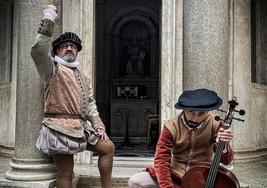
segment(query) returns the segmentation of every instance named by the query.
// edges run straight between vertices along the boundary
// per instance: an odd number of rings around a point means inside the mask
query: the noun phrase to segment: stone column
[[[230,33],[229,24],[229,1],[221,0],[205,0],[201,1],[197,0],[186,0],[184,3],[184,56],[184,89],[207,88],[215,90],[224,100],[224,104],[227,105],[228,95],[228,81],[229,53],[228,49],[229,45],[229,31]]]
[[[160,43],[161,49],[161,62],[160,69],[161,67],[160,84],[161,89],[160,96],[160,110],[161,124],[168,119],[175,115],[175,110],[174,106],[179,96],[182,92],[183,74],[182,52],[183,16],[182,14],[183,10],[183,0],[162,0],[161,21],[162,19],[161,28],[161,39]]]
[[[15,145],[15,153],[10,164],[11,170],[6,173],[6,178],[10,180],[23,181],[29,181],[52,180],[56,177],[55,168],[50,158],[43,155],[36,149],[35,144],[38,134],[43,113],[43,89],[42,82],[37,72],[30,55],[30,50],[35,38],[42,13],[43,5],[40,1],[36,1],[20,0],[14,4],[14,9],[18,14],[17,22],[13,26],[18,28],[17,51],[17,60],[16,58],[17,66],[16,111]],[[19,182],[20,186],[24,185],[23,182]],[[44,187],[40,183],[37,187]],[[53,183],[53,180],[48,183],[49,184]]]

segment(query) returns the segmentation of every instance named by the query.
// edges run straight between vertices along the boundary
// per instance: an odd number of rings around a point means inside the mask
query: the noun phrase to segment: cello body
[[[201,162],[193,166],[187,171],[182,180],[182,187],[185,188],[204,188],[209,172],[211,165],[211,163],[207,162]],[[240,185],[238,180],[234,174],[232,172],[221,166],[219,168],[214,186],[214,188],[240,188]]]

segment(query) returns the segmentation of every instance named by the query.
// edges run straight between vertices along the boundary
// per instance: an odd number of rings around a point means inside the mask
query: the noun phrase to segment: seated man
[[[221,162],[225,164],[229,164],[234,156],[230,145],[229,144],[233,137],[232,131],[229,129],[224,130],[219,122],[215,121],[214,116],[210,111],[219,108],[222,103],[222,99],[218,96],[216,92],[206,89],[197,89],[193,90],[184,91],[175,105],[175,109],[182,109],[183,111],[173,118],[165,122],[163,129],[158,142],[154,159],[154,166],[149,167],[143,172],[133,175],[129,180],[129,187],[132,188],[142,187],[159,188],[181,188],[182,180],[183,176],[191,166],[199,162],[211,162],[213,154],[215,150],[215,143],[219,139],[225,142],[225,148],[222,155]]]

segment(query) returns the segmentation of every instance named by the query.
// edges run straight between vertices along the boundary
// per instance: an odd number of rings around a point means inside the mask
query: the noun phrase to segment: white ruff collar
[[[73,68],[77,67],[80,63],[79,61],[75,61],[71,63],[69,63],[59,57],[60,56],[55,55],[55,58],[52,58],[53,60],[59,64],[61,64],[67,67],[69,67]]]

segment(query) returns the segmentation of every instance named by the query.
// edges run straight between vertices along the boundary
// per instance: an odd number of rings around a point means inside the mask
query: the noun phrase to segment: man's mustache
[[[74,56],[75,55],[71,52],[67,52],[63,55],[65,56],[66,55],[70,55]]]

